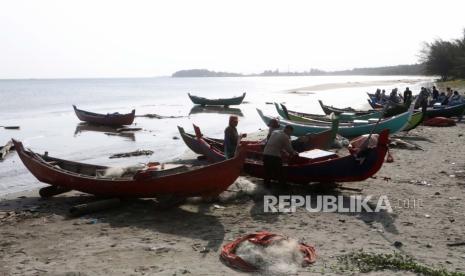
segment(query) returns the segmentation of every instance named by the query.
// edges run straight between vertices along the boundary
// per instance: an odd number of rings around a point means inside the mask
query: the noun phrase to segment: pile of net
[[[223,246],[221,256],[222,261],[229,266],[242,271],[249,272],[265,272],[270,275],[291,274],[295,274],[298,268],[307,266],[315,262],[316,258],[316,253],[314,247],[280,235],[267,232],[259,232],[255,234],[249,234]]]
[[[423,125],[427,126],[440,127],[444,127],[455,126],[456,124],[454,120],[450,118],[440,117],[435,117],[427,119],[423,122]]]

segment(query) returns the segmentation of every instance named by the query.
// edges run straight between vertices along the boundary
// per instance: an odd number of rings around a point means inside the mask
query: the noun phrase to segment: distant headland
[[[404,65],[390,66],[367,68],[355,68],[350,70],[334,71],[325,71],[317,69],[311,69],[307,71],[299,72],[284,72],[277,70],[265,70],[264,72],[256,74],[247,74],[211,71],[206,69],[197,69],[181,70],[172,74],[172,77],[242,77],[265,76],[323,76],[327,75],[331,76],[338,75],[425,75],[425,64],[412,64],[410,65]]]

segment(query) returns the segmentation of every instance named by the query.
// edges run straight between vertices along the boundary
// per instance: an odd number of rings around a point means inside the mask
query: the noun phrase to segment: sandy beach
[[[402,138],[418,145],[425,150],[390,149],[394,159],[394,163],[385,163],[375,177],[363,182],[343,183],[343,187],[358,188],[361,192],[342,189],[331,189],[295,187],[291,188],[266,190],[261,185],[261,180],[241,176],[217,202],[190,201],[175,207],[162,206],[153,200],[131,200],[117,208],[76,218],[70,217],[68,211],[71,206],[92,200],[91,196],[74,192],[47,199],[40,199],[37,190],[3,197],[0,203],[0,224],[1,244],[0,275],[236,275],[243,274],[224,265],[219,258],[221,246],[245,234],[264,230],[289,236],[315,246],[318,255],[316,263],[308,267],[299,269],[299,275],[346,275],[335,269],[338,265],[337,257],[358,250],[371,253],[388,253],[397,252],[411,256],[418,262],[428,266],[443,267],[450,271],[465,272],[465,246],[448,246],[448,244],[465,241],[465,201],[463,194],[465,187],[464,136],[465,125],[461,123],[454,127],[445,128],[419,127]],[[301,208],[294,213],[263,213],[263,198],[264,194],[303,195],[341,195],[346,197],[355,194],[379,196],[386,195],[389,199],[394,212],[348,214],[344,213],[310,213]],[[402,271],[378,271],[367,275],[407,275]]]

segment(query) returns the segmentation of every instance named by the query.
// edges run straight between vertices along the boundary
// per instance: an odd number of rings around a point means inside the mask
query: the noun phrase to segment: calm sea
[[[286,102],[288,106],[304,112],[321,113],[317,99],[336,106],[351,106],[355,108],[368,108],[365,92],[373,92],[377,87],[389,90],[397,86],[402,91],[408,85],[416,94],[419,87],[430,82],[431,78],[400,76],[327,76],[323,77],[255,77],[233,78],[172,78],[166,77],[131,79],[74,79],[52,80],[0,80],[0,126],[19,125],[21,130],[5,130],[0,127],[0,144],[4,144],[11,138],[22,140],[25,145],[38,152],[49,151],[50,155],[78,161],[110,165],[124,165],[150,161],[166,161],[181,157],[187,150],[181,139],[172,139],[179,136],[176,126],[181,125],[190,132],[192,123],[198,124],[206,135],[221,137],[228,120],[229,114],[213,113],[199,113],[187,97],[187,93],[214,98],[235,96],[247,92],[246,101],[233,112],[240,114],[239,132],[251,132],[265,127],[256,113],[256,108],[260,108],[269,114],[276,114],[274,107],[266,102]],[[82,109],[104,113],[117,111],[124,114],[136,108],[136,114],[154,113],[165,116],[182,116],[174,119],[158,119],[136,118],[135,125],[144,129],[133,136],[109,136],[103,131],[93,131],[81,128],[72,108],[73,103]],[[14,152],[4,162],[0,163],[0,195],[35,188],[41,184],[26,170]],[[131,151],[137,149],[149,149],[155,152],[152,156],[122,159],[109,159],[110,154]]]

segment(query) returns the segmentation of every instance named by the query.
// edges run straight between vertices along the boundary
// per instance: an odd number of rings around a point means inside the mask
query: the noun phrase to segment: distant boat
[[[243,95],[238,97],[218,99],[209,99],[202,97],[195,96],[188,93],[188,95],[191,100],[194,104],[197,104],[202,106],[209,105],[229,106],[232,105],[240,105],[245,97],[247,93],[243,93]]]
[[[78,109],[74,104],[73,107],[77,117],[82,121],[94,124],[110,126],[115,126],[130,125],[133,123],[135,116],[135,110],[132,110],[132,112],[127,114],[114,113],[102,114],[94,113]]]

